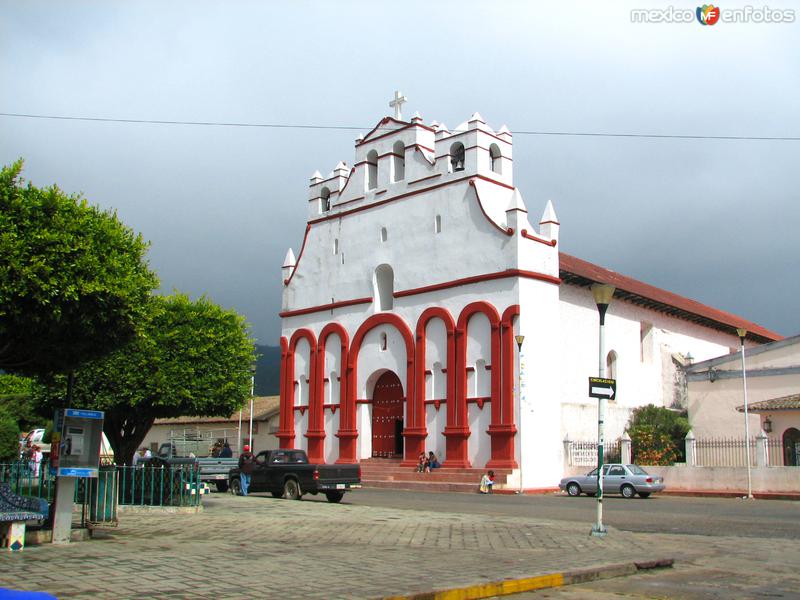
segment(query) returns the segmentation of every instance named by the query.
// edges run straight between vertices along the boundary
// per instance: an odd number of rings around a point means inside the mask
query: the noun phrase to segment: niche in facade
[[[375,269],[374,278],[374,300],[377,311],[387,311],[393,309],[393,269],[387,264],[382,264]]]

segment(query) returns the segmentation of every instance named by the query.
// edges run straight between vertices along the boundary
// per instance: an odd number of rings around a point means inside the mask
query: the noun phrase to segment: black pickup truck
[[[328,501],[335,503],[340,501],[346,491],[360,488],[361,474],[359,465],[338,465],[310,464],[305,451],[293,449],[278,449],[259,452],[255,458],[255,466],[247,492],[270,492],[273,497],[299,500],[306,493],[314,495],[324,493]],[[229,475],[229,488],[235,494],[240,494],[241,488],[239,468],[233,468]]]

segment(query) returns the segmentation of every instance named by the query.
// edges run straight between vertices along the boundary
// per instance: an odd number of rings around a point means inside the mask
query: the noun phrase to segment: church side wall
[[[671,407],[674,403],[674,372],[663,366],[672,364],[672,353],[690,354],[701,360],[725,353],[738,340],[733,336],[615,299],[610,306],[606,319],[606,353],[615,352],[616,358],[617,400],[607,403],[606,426],[606,440],[613,440],[621,436],[627,423],[631,409],[648,404]],[[563,283],[560,287],[560,310],[562,329],[560,353],[563,367],[561,374],[562,438],[568,434],[572,440],[597,440],[597,403],[587,397],[587,377],[598,375],[598,313],[589,289]]]

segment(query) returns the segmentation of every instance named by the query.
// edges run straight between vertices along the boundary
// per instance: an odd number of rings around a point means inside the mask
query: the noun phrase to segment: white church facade
[[[414,465],[420,452],[433,450],[447,467],[509,468],[521,489],[553,487],[563,474],[563,438],[591,440],[597,437],[597,403],[587,397],[587,377],[597,375],[597,312],[589,287],[594,282],[615,284],[617,291],[606,318],[607,363],[618,384],[617,398],[607,406],[606,439],[621,435],[632,408],[649,403],[672,406],[681,399],[675,360],[689,354],[702,361],[737,348],[736,326],[748,328],[751,345],[781,338],[775,334],[736,317],[559,252],[559,223],[551,202],[546,202],[541,219],[532,219],[513,179],[513,138],[505,126],[494,132],[477,113],[452,131],[440,123],[425,124],[417,114],[408,122],[396,116],[386,118],[356,142],[354,167],[340,162],[326,178],[315,172],[310,184],[308,221],[298,254],[289,249],[282,270],[281,407],[279,445],[306,449],[312,461],[354,463],[368,458],[403,457],[405,464]],[[514,337],[525,336],[520,349]]]

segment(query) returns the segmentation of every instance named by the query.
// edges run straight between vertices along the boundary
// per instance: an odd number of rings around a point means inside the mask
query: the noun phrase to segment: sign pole
[[[591,531],[591,536],[604,537],[608,531],[603,524],[603,475],[604,453],[604,438],[605,396],[599,396],[598,401],[598,448],[597,471],[597,516],[596,521]],[[592,289],[593,296],[599,312],[599,351],[598,355],[599,377],[605,380],[605,342],[604,338],[605,316],[615,290],[613,286],[605,284],[593,284]]]

